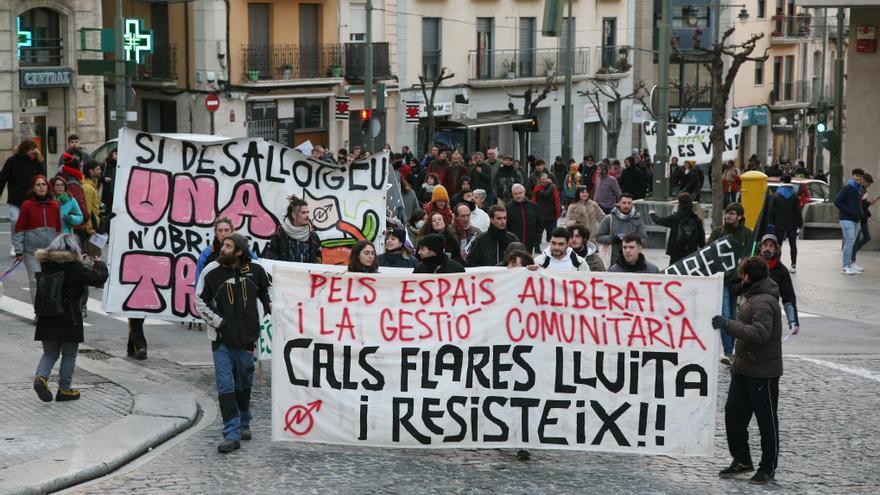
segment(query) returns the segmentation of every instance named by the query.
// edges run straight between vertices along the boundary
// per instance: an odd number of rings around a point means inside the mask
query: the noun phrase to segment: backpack
[[[51,317],[55,317],[65,315],[63,289],[65,277],[64,271],[49,273],[39,271],[36,275],[36,292],[34,302],[34,308],[36,316]]]
[[[581,266],[582,262],[577,254],[572,250],[570,258],[573,265],[577,270]],[[551,260],[549,255],[547,255],[544,260],[542,264],[542,268],[546,269],[549,267]]]
[[[675,244],[678,249],[685,253],[689,254],[695,251],[699,248],[700,225],[699,219],[692,215],[682,216],[678,223],[675,235]]]

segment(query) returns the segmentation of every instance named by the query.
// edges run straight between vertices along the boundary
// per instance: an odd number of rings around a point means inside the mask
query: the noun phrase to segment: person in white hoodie
[[[535,259],[535,265],[542,268],[554,271],[590,271],[590,265],[569,246],[571,235],[570,231],[564,227],[557,227],[551,233],[549,246],[539,255]]]

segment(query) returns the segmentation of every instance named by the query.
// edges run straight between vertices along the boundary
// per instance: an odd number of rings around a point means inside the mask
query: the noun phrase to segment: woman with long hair
[[[600,222],[604,219],[605,213],[597,202],[590,199],[590,192],[588,186],[579,186],[576,191],[576,196],[574,201],[569,205],[566,216],[566,227],[571,227],[575,225],[581,225],[588,229],[590,233],[590,241],[596,242],[596,233]]]
[[[377,253],[375,248],[369,240],[360,240],[355,243],[351,249],[348,262],[348,271],[360,273],[377,273],[379,266],[377,258]]]
[[[55,397],[55,401],[68,401],[80,399],[80,392],[71,387],[72,378],[79,344],[84,341],[83,321],[79,306],[85,285],[96,287],[104,284],[108,277],[107,266],[96,257],[91,269],[82,263],[82,253],[76,236],[72,234],[63,234],[54,238],[45,249],[38,250],[35,257],[40,263],[42,275],[49,276],[56,273],[63,272],[61,295],[62,314],[49,316],[37,314],[35,340],[42,341],[44,351],[37,368],[34,383],[34,388],[39,398],[46,403],[54,399],[48,385],[48,379],[57,360],[61,356],[58,389]]]
[[[0,195],[8,185],[7,200],[9,207],[9,218],[12,225],[16,224],[21,206],[26,199],[31,186],[32,178],[37,175],[46,175],[46,171],[40,151],[35,141],[28,139],[23,139],[17,147],[14,154],[7,159],[0,173]],[[15,255],[14,248],[10,252],[11,257]]]
[[[447,222],[443,214],[436,212],[427,216],[426,221],[419,232],[418,237],[419,241],[429,234],[438,234],[443,236],[446,242],[445,251],[449,258],[459,262],[461,262],[460,244],[455,239],[454,233],[451,227]]]
[[[726,207],[732,203],[738,202],[738,198],[741,188],[741,179],[739,171],[734,161],[731,160],[724,163],[722,173],[723,201],[723,207]]]
[[[74,233],[73,227],[83,222],[83,215],[76,200],[71,197],[67,191],[67,183],[65,179],[59,176],[57,176],[49,180],[53,198],[59,203],[61,219],[61,233]]]
[[[58,202],[53,199],[50,193],[48,179],[43,175],[35,175],[32,179],[27,198],[21,205],[18,219],[15,225],[15,232],[13,243],[16,259],[23,262],[28,274],[31,302],[34,301],[36,286],[36,275],[40,270],[40,265],[35,257],[37,250],[47,247],[60,232],[62,228],[60,206]]]

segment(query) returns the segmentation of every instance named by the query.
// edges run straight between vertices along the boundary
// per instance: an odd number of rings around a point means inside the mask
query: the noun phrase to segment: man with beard
[[[414,268],[418,262],[409,254],[404,246],[406,239],[406,231],[402,228],[392,228],[386,232],[384,247],[385,250],[383,254],[378,256],[378,263],[380,267]]]
[[[770,278],[777,284],[790,331],[793,335],[799,333],[800,328],[796,300],[796,296],[789,270],[781,261],[781,248],[777,237],[772,234],[766,234],[761,238],[760,252],[761,256],[768,264]],[[743,290],[742,282],[738,282],[732,290],[737,296],[742,294]]]
[[[321,263],[322,254],[320,240],[311,225],[309,207],[305,200],[291,195],[286,213],[281,225],[272,236],[263,254],[264,258],[290,262],[313,263]]]
[[[518,237],[506,230],[508,215],[504,206],[494,205],[490,209],[490,225],[487,231],[477,236],[468,255],[468,266],[474,267],[479,266],[493,266],[505,261],[504,254],[510,244],[518,241]]]
[[[235,232],[233,222],[230,217],[220,216],[214,222],[214,229],[215,237],[211,244],[202,250],[196,264],[196,268],[195,279],[198,280],[201,273],[207,265],[218,258],[223,241],[230,235]],[[254,261],[258,258],[249,249],[247,252]]]
[[[735,242],[734,248],[739,252],[737,257],[742,256],[753,235],[752,231],[744,225],[744,209],[740,203],[733,203],[724,208],[724,222],[721,227],[715,228],[711,233],[707,242],[709,244],[728,235],[732,236]],[[725,274],[722,308],[722,315],[731,321],[736,318],[737,297],[731,294],[731,289],[736,281],[735,274]],[[721,358],[721,362],[726,365],[730,365],[734,346],[734,339],[722,328],[720,332],[724,354]]]
[[[549,245],[542,253],[535,258],[535,264],[539,267],[553,271],[590,271],[588,263],[569,246],[571,235],[568,229],[564,227],[557,227],[551,232]]]
[[[540,251],[540,233],[542,232],[544,225],[539,207],[534,203],[526,199],[526,194],[524,186],[520,184],[514,184],[511,190],[512,200],[507,205],[508,229],[512,233],[527,246],[530,252]]]
[[[480,231],[470,224],[471,212],[471,207],[465,203],[460,203],[455,206],[453,226],[453,237],[459,243],[461,258],[465,264],[468,259],[468,254],[474,242]]]
[[[622,253],[615,264],[609,270],[609,272],[644,273],[660,273],[657,266],[647,261],[642,251],[643,247],[642,238],[638,233],[631,232],[623,236],[622,243]]]
[[[569,242],[569,246],[581,257],[586,261],[591,271],[605,271],[605,266],[598,252],[597,246],[591,241],[589,241],[590,231],[584,225],[575,224],[567,228],[571,234]]]
[[[456,261],[449,258],[445,252],[446,248],[446,241],[443,235],[431,233],[425,236],[419,241],[418,250],[418,254],[420,258],[420,262],[415,268],[413,273],[465,273],[464,267]]]
[[[505,156],[502,164],[495,174],[494,183],[494,187],[497,199],[502,201],[506,204],[511,201],[513,185],[522,183],[521,177],[518,172],[513,166],[513,157]]]
[[[616,206],[612,210],[610,214],[603,219],[598,228],[597,241],[601,244],[610,246],[611,252],[610,264],[614,265],[617,261],[621,251],[623,237],[630,233],[637,233],[641,239],[641,246],[647,239],[646,231],[639,214],[634,208],[632,196],[624,193],[620,197]]]
[[[253,350],[260,334],[260,317],[257,304],[262,302],[264,313],[271,313],[271,302],[269,292],[270,280],[261,266],[252,263],[248,253],[248,243],[243,235],[235,233],[224,239],[217,260],[209,264],[202,273],[196,288],[196,308],[208,325],[208,336],[212,343],[213,358],[218,396],[223,424],[223,440],[218,446],[218,452],[226,454],[240,448],[240,440],[251,440],[249,424],[252,416],[249,407],[254,368]]]
[[[598,165],[595,159],[592,155],[584,155],[584,161],[580,164],[581,184],[587,186],[591,192],[594,187],[595,179],[598,172]]]

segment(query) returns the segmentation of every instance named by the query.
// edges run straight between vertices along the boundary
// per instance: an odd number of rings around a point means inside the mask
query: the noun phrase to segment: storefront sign
[[[73,71],[71,68],[57,68],[53,69],[20,69],[20,87],[23,89],[47,88],[58,87],[70,87],[72,79]]]
[[[452,102],[443,102],[439,103],[435,103],[433,112],[435,117],[440,116],[448,116],[452,115]],[[424,118],[428,117],[427,111],[426,104],[421,104],[419,107],[419,117]]]
[[[686,113],[682,118],[680,122],[681,124],[698,125],[712,125],[712,110],[692,110]]]
[[[774,113],[773,117],[771,130],[775,132],[794,132],[796,123],[795,120],[795,115],[792,113]]]
[[[584,103],[584,116],[583,123],[600,123],[600,117],[598,111],[592,103]]]
[[[144,25],[143,20],[137,19],[125,19],[125,30],[123,39],[123,43],[125,52],[125,59],[128,61],[134,61],[139,64],[143,62],[146,54],[152,52],[153,48],[152,39],[152,32],[144,29]]]
[[[743,127],[756,126],[764,126],[768,125],[769,119],[769,111],[767,107],[760,106],[758,107],[749,107],[734,109],[733,113],[741,120]]]
[[[0,130],[8,130],[13,129],[13,112],[0,112]]]

